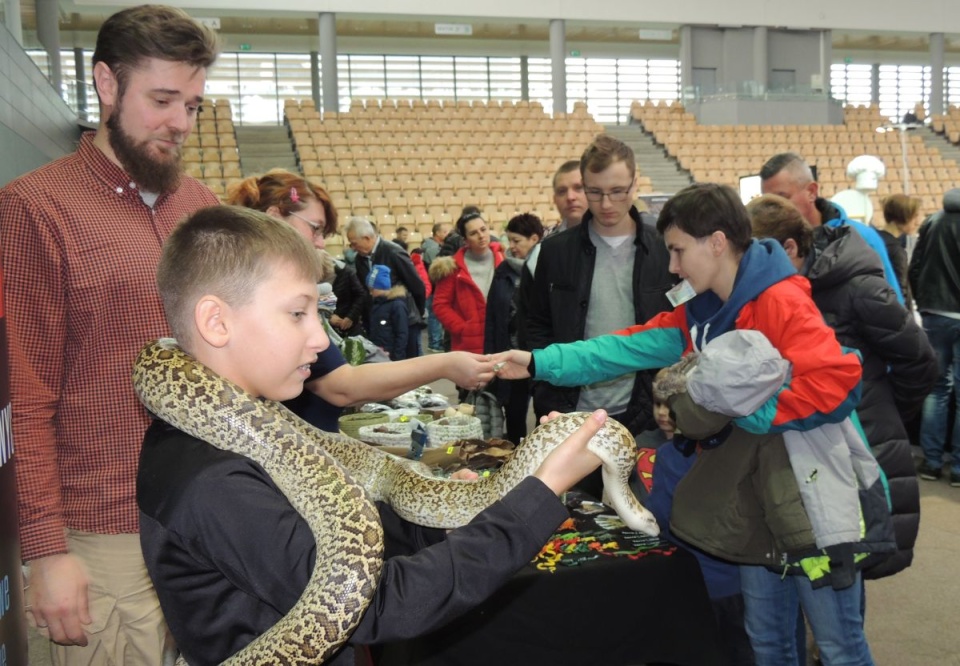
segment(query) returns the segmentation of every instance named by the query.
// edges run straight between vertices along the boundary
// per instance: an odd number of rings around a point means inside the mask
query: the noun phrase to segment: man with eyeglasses
[[[533,279],[532,293],[527,312],[527,348],[538,349],[553,344],[588,339],[644,321],[671,307],[664,294],[676,281],[668,271],[669,259],[664,243],[653,226],[655,219],[642,215],[634,205],[637,188],[635,160],[632,149],[619,140],[600,134],[583,153],[579,165],[588,208],[579,226],[544,239]],[[538,418],[552,411],[567,412],[602,408],[636,434],[654,427],[651,379],[648,373],[636,373],[599,384],[568,388],[537,381],[533,387],[534,410]],[[595,490],[581,483],[587,491]]]
[[[357,252],[356,270],[362,284],[366,285],[372,265],[384,265],[390,268],[393,285],[401,284],[407,289],[407,303],[409,315],[408,345],[406,358],[413,358],[422,355],[421,331],[425,324],[424,314],[426,299],[425,285],[419,276],[408,254],[396,243],[384,241],[369,220],[359,217],[353,217],[346,226],[346,235],[350,247]],[[365,321],[370,322],[370,313],[368,304]]]

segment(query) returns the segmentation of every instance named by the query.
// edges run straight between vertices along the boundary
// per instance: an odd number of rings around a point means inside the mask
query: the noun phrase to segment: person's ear
[[[266,209],[265,213],[270,216],[277,219],[285,219],[279,207],[275,205],[273,205]]]
[[[819,195],[819,183],[816,181],[812,181],[807,185],[806,189],[810,197],[811,202],[815,201]]]
[[[113,71],[102,61],[98,61],[94,67],[93,74],[96,90],[99,94],[101,102],[105,107],[115,107],[119,96],[119,84]]]
[[[786,253],[790,259],[794,259],[799,257],[799,250],[797,242],[793,238],[789,238],[783,241],[782,245]]]
[[[536,234],[531,234],[530,239],[531,240],[533,245],[535,245],[541,241],[540,235]]]
[[[204,295],[198,301],[194,310],[195,325],[199,335],[206,343],[215,348],[221,348],[229,342],[231,328],[229,319],[231,312],[229,305],[216,296],[210,295]]]
[[[727,246],[727,239],[725,233],[719,230],[712,233],[709,239],[710,247],[715,256],[719,256]]]

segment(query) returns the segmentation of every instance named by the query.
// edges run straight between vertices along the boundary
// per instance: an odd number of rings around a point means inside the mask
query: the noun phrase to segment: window
[[[342,54],[337,56],[337,73],[341,111],[347,111],[353,99],[521,100],[523,58],[513,57]],[[310,54],[232,52],[222,54],[208,73],[205,96],[211,99],[227,99],[233,108],[235,121],[239,124],[282,123],[284,99],[309,99],[313,97]],[[635,100],[679,100],[680,80],[680,61],[606,58],[568,58],[565,63],[567,75],[567,110],[571,111],[575,101],[586,101],[589,111],[599,122],[628,123],[631,102]],[[526,63],[528,96],[549,111],[553,106],[551,62],[549,58],[527,58]],[[64,98],[76,108],[76,75],[72,50],[64,50],[62,64],[65,85]],[[28,52],[40,68],[49,75],[46,53],[40,49]],[[85,76],[90,81],[92,51],[85,51]],[[88,107],[96,111],[96,97],[88,91]],[[324,67],[320,60],[321,82]]]
[[[915,106],[919,102],[926,103],[929,97],[931,70],[930,66],[912,65],[881,65],[879,69],[879,95],[880,111],[882,115],[898,121],[907,113],[913,111]]]
[[[625,123],[629,121],[630,105],[635,100],[678,100],[680,95],[680,62],[675,60],[611,59],[567,58],[566,63],[567,87],[567,111],[571,110],[575,101],[585,101],[589,111],[599,123]],[[546,110],[552,108],[552,72],[550,58],[530,58],[529,63],[529,99],[540,101]]]
[[[866,64],[832,64],[831,69],[831,78],[830,82],[831,96],[842,104],[855,106],[868,105],[872,104],[872,65]]]

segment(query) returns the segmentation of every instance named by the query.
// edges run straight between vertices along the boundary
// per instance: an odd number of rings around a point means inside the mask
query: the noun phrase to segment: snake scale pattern
[[[234,384],[218,376],[178,348],[174,340],[164,339],[146,345],[134,365],[133,384],[146,409],[175,427],[210,444],[249,457],[263,467],[311,529],[317,544],[316,564],[308,584],[295,606],[275,625],[226,662],[231,665],[290,664],[319,664],[328,658],[353,632],[374,593],[382,566],[383,535],[374,501],[386,501],[405,519],[428,527],[451,528],[462,526],[536,470],[545,456],[588,418],[586,413],[565,414],[535,429],[498,473],[474,482],[435,478],[424,465],[390,455],[346,436],[319,431],[298,418],[277,402],[255,399]],[[660,532],[654,517],[635,498],[626,483],[636,461],[636,444],[626,428],[610,419],[587,445],[603,461],[604,499],[631,528],[654,536]]]

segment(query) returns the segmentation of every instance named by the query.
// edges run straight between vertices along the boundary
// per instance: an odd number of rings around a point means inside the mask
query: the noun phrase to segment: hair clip
[[[293,203],[298,203],[300,200],[300,198],[296,188],[292,186],[290,193],[290,198]]]

